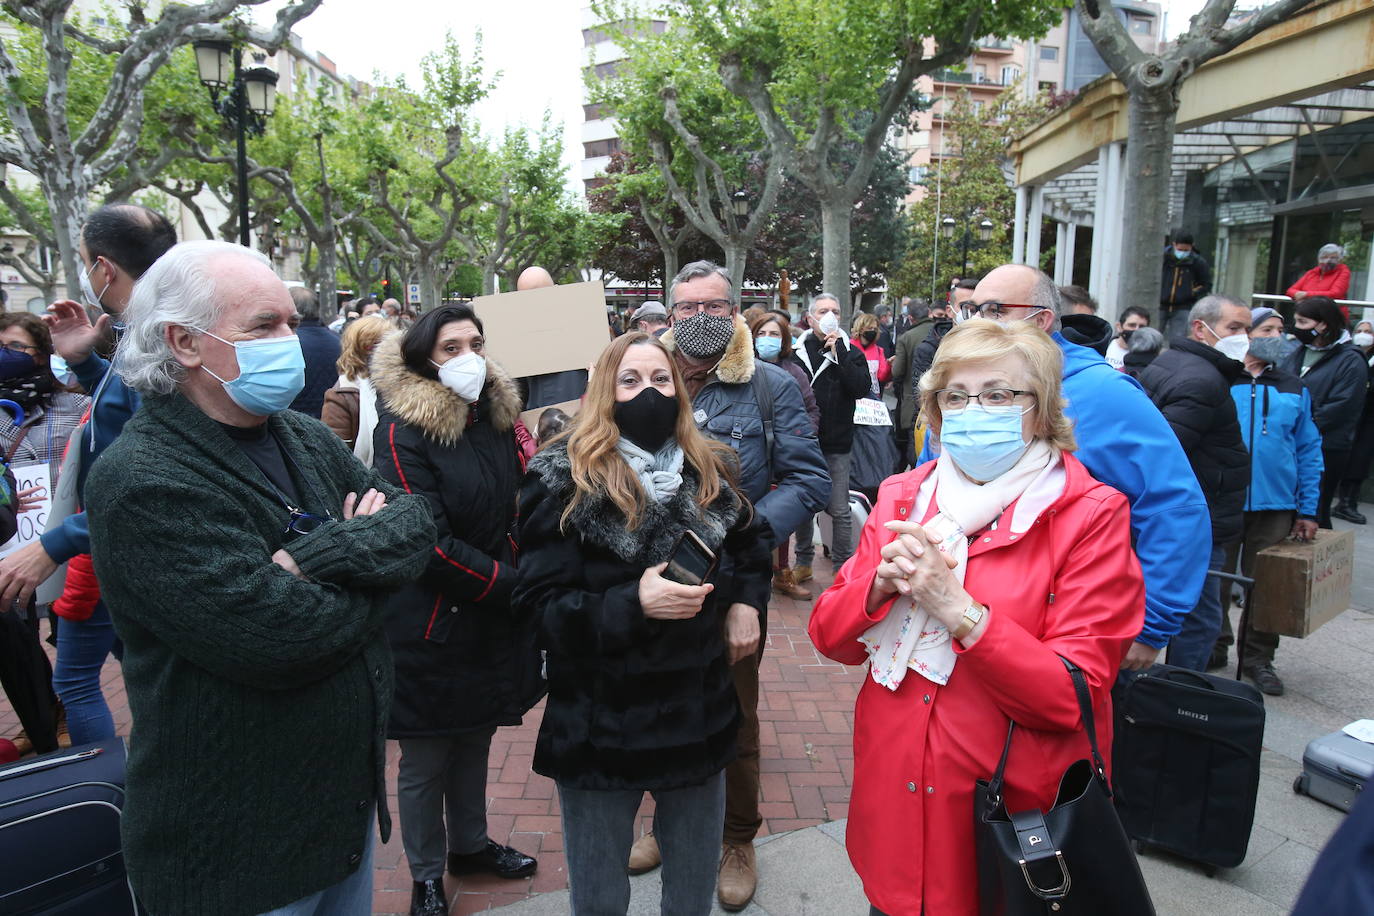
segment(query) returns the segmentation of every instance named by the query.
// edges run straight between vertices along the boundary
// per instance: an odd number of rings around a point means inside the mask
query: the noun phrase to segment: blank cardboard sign
[[[483,324],[488,354],[514,378],[585,368],[592,364],[609,343],[604,287],[600,281],[595,281],[478,297],[471,303]]]

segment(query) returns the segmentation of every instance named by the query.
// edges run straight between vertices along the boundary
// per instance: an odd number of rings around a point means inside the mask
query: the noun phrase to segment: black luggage
[[[120,842],[120,824],[124,795],[125,749],[121,738],[106,742],[72,748],[0,767],[0,913],[33,916],[131,916],[139,912],[125,871]]]
[[[1294,792],[1310,796],[1348,813],[1357,796],[1374,782],[1374,745],[1361,741],[1341,730],[1315,739],[1308,744],[1303,754],[1303,772],[1294,780]]]
[[[1262,694],[1248,683],[1158,664],[1144,671],[1123,673],[1114,690],[1115,726],[1112,781],[1119,813],[1128,835],[1137,841],[1138,848],[1157,847],[1203,864],[1209,876],[1218,867],[1236,867],[1244,860],[1251,832],[1260,775],[1260,759],[1265,717]]]

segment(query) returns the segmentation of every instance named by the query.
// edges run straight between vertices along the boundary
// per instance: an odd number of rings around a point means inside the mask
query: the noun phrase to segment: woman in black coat
[[[733,759],[740,714],[728,665],[756,650],[770,588],[769,550],[751,508],[733,482],[732,452],[699,433],[680,373],[662,343],[636,331],[613,341],[599,360],[572,430],[545,447],[531,462],[521,496],[522,567],[515,602],[539,618],[548,667],[549,695],[532,766],[558,783],[573,912],[625,913],[630,898],[627,871],[635,815],[645,790],[656,799],[655,832],[663,852],[662,913],[707,914],[711,908],[722,844],[725,766]],[[688,529],[721,559],[702,585],[680,584],[664,567]]]
[[[371,378],[378,395],[379,418],[374,433],[374,464],[384,477],[428,500],[439,536],[425,574],[392,595],[386,628],[395,659],[397,685],[387,734],[401,743],[398,801],[402,837],[414,883],[411,914],[442,916],[448,912],[443,887],[445,853],[450,874],[485,872],[508,878],[524,877],[536,870],[535,860],[488,838],[486,826],[486,781],[489,744],[497,726],[518,724],[543,691],[534,626],[512,610],[511,596],[516,580],[514,534],[516,499],[524,462],[516,434],[520,404],[514,383],[498,365],[486,359],[482,323],[467,306],[447,306],[424,315],[408,332],[384,339],[372,357]]]
[[[1368,371],[1365,357],[1351,341],[1343,314],[1333,300],[1323,297],[1307,297],[1295,307],[1294,336],[1303,345],[1292,354],[1283,368],[1301,377],[1311,394],[1313,419],[1321,435],[1324,464],[1318,503],[1318,525],[1323,528],[1331,528],[1331,502],[1343,477],[1354,445],[1356,430],[1364,405]]]

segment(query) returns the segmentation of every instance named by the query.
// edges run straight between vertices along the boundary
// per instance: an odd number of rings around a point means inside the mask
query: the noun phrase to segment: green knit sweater
[[[85,489],[95,570],[124,648],[123,667],[132,718],[122,842],[133,888],[153,916],[232,916],[262,913],[331,886],[356,871],[375,807],[384,841],[391,831],[384,790],[384,731],[393,689],[391,657],[382,631],[386,591],[419,575],[436,540],[425,500],[399,491],[362,465],[322,423],[289,411],[269,419],[308,512],[331,511],[338,521],[283,545],[288,513],[260,472],[215,422],[180,395],[150,397],[93,467]],[[372,487],[387,493],[388,505],[375,515],[342,521],[344,495]],[[304,577],[289,574],[270,558],[285,545]]]

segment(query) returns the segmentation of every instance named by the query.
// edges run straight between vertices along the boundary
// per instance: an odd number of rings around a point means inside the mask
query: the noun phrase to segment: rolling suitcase
[[[1374,746],[1339,731],[1315,739],[1308,744],[1303,754],[1303,771],[1295,780],[1293,788],[1295,792],[1306,795],[1346,812],[1350,810],[1357,796],[1374,781]]]
[[[124,795],[125,748],[121,739],[72,748],[0,767],[0,900],[0,913],[30,916],[135,916],[139,911],[126,875],[120,843],[120,824]]]

